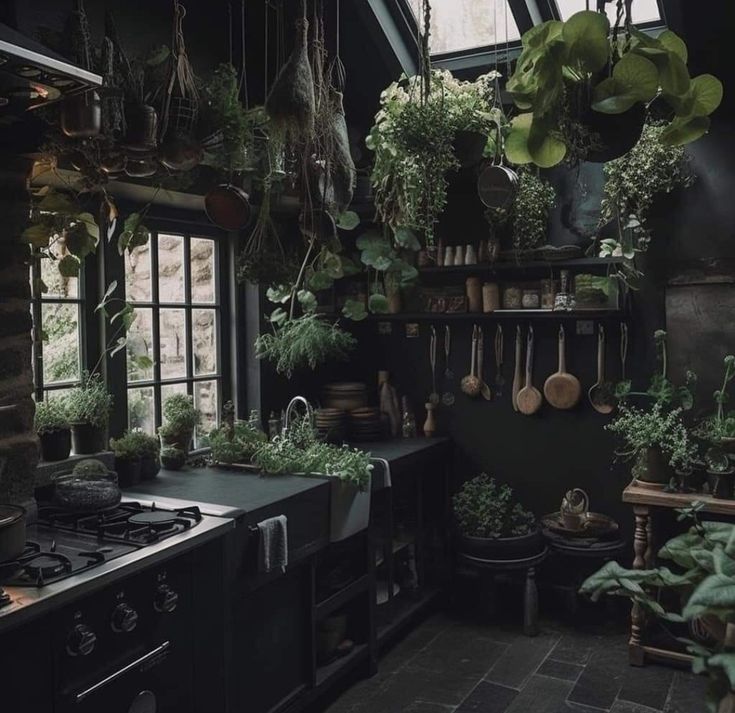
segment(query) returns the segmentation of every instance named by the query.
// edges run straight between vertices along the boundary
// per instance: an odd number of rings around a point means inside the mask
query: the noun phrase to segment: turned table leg
[[[526,573],[524,607],[524,634],[528,636],[537,636],[539,632],[538,623],[538,611],[539,607],[538,600],[538,591],[535,576],[535,567],[529,567]]]
[[[648,506],[634,506],[635,522],[634,545],[634,554],[633,569],[644,569],[651,566],[653,558],[652,547],[652,536],[650,511]],[[631,630],[629,642],[629,660],[632,665],[642,666],[645,662],[645,653],[642,642],[643,629],[645,624],[645,617],[644,612],[638,604],[633,603],[631,613]]]

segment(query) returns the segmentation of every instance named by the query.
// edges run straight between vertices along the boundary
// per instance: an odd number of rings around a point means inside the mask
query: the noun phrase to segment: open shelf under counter
[[[419,268],[419,275],[434,276],[442,275],[453,276],[463,276],[487,274],[503,274],[517,276],[527,276],[532,273],[540,276],[561,270],[566,269],[576,272],[584,272],[600,274],[606,274],[610,269],[615,270],[623,261],[619,258],[605,258],[581,257],[564,260],[501,261],[493,263],[480,263],[472,265],[465,265],[439,266],[433,265]]]
[[[364,644],[356,644],[352,651],[344,656],[338,658],[325,665],[318,666],[316,670],[316,687],[327,685],[335,678],[344,674],[350,669],[367,660],[369,654],[368,645]]]
[[[401,592],[388,603],[377,607],[377,618],[378,622],[377,637],[379,649],[387,646],[400,636],[403,631],[416,620],[429,612],[431,608],[443,594],[443,590],[439,587],[426,586],[418,592]]]

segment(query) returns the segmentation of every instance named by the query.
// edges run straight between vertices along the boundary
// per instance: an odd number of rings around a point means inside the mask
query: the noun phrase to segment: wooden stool
[[[539,631],[538,624],[538,591],[536,581],[536,567],[542,563],[549,553],[546,546],[541,553],[532,557],[518,560],[487,560],[460,553],[457,558],[459,565],[475,571],[482,575],[488,573],[494,574],[502,572],[525,572],[524,609],[524,634],[531,637],[538,635]]]

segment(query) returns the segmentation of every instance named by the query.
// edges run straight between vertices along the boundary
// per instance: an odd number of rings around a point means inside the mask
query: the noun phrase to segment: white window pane
[[[205,381],[203,382],[195,382],[194,387],[194,401],[195,405],[201,412],[202,416],[201,425],[197,428],[195,436],[195,446],[199,447],[201,439],[213,429],[217,426],[218,416],[218,406],[217,381]]]
[[[126,297],[128,301],[148,302],[152,301],[151,276],[151,252],[150,243],[144,246],[137,247],[131,252],[125,251],[125,269]]]
[[[150,435],[154,435],[155,431],[155,412],[153,387],[146,387],[142,388],[128,389],[128,425],[130,429],[139,429]]]
[[[62,237],[49,248],[49,252],[57,259],[47,258],[40,259],[40,268],[41,278],[47,289],[43,296],[72,299],[78,297],[78,278],[74,277],[69,278],[61,276],[58,268],[59,262],[62,258],[69,254]],[[40,292],[37,296],[41,296]]]
[[[497,1],[497,14],[492,2],[480,2],[476,0],[433,0],[431,4],[432,13],[431,24],[431,54],[439,54],[470,49],[515,41],[521,37],[513,15],[506,2]],[[421,0],[410,0],[414,15],[420,23],[423,21]]]
[[[653,21],[660,20],[660,13],[657,0],[636,0],[632,5],[632,19],[635,24],[639,24]],[[562,19],[565,20],[575,13],[586,9],[586,5],[585,0],[557,0],[557,5]],[[611,26],[614,26],[617,12],[616,7],[616,2],[606,4],[606,10]],[[596,2],[590,2],[590,8],[594,10],[596,6]]]
[[[160,317],[159,327],[160,339],[160,360],[161,378],[166,379],[182,377],[186,377],[186,355],[187,345],[185,323],[185,311],[181,309],[161,309],[159,313]]]
[[[48,384],[67,381],[75,381],[80,378],[79,327],[79,322],[78,318],[79,308],[78,304],[58,303],[52,303],[44,302],[42,307],[43,361],[43,381]]]
[[[183,264],[184,254],[184,238],[181,236],[165,234],[158,234],[158,265],[159,299],[162,303],[183,302],[185,298],[184,289],[184,268]]]
[[[193,303],[215,303],[215,243],[212,239],[191,238],[190,246],[191,268],[191,295]]]
[[[153,376],[153,370],[152,363],[154,359],[152,331],[152,309],[138,308],[135,311],[136,317],[127,333],[127,342],[126,346],[128,382],[151,380]]]
[[[214,309],[192,309],[192,333],[194,374],[198,376],[217,373],[218,355],[218,347],[216,313]]]

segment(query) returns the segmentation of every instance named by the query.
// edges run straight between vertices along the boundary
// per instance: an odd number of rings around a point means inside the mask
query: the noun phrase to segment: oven
[[[78,600],[53,617],[53,649],[55,661],[55,713],[185,713],[194,710],[194,630],[192,626],[193,553],[186,553]]]

